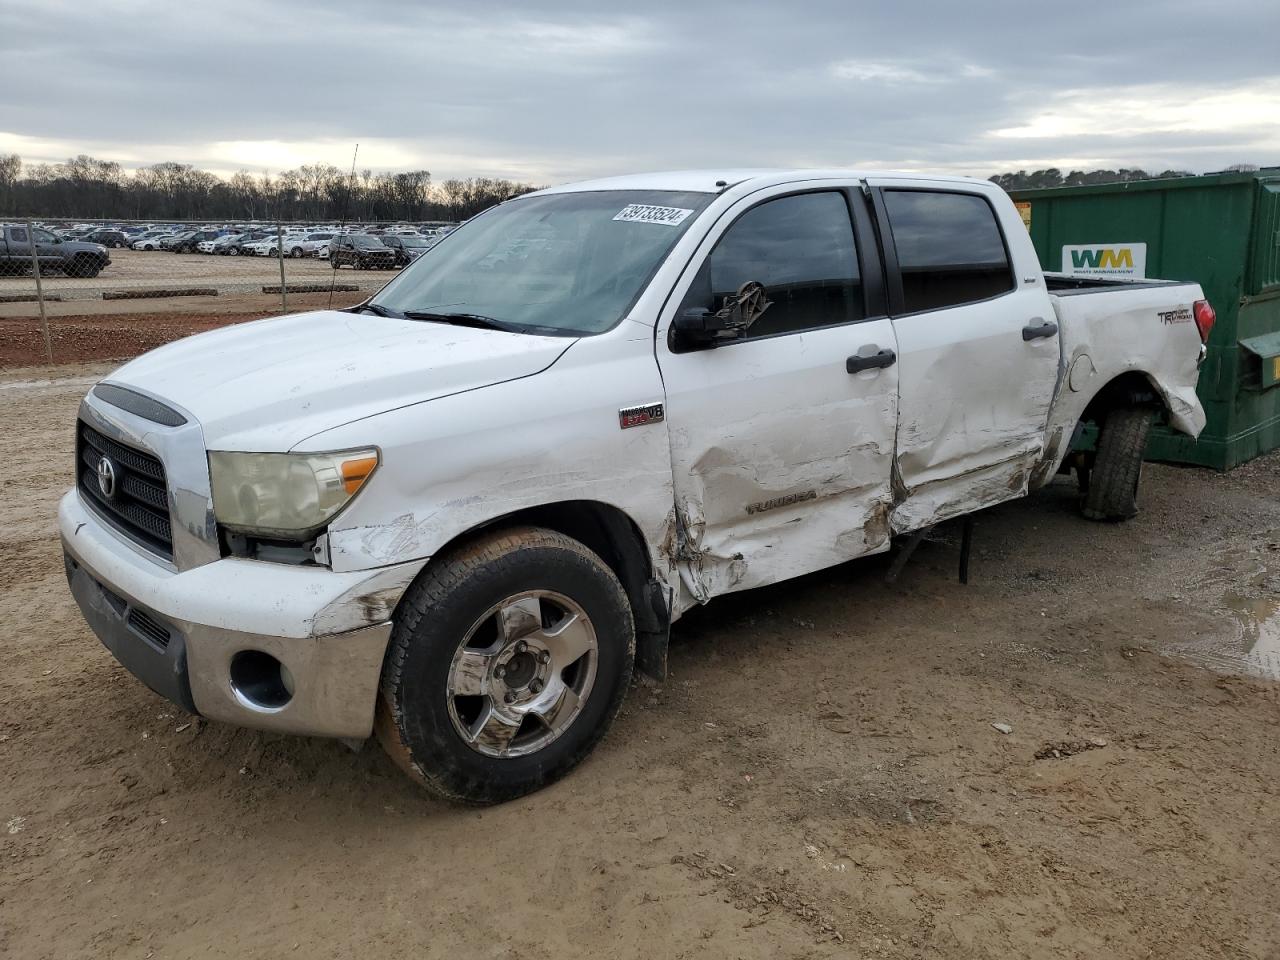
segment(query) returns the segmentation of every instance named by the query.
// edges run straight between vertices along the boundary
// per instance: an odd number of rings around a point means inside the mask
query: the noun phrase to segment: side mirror
[[[690,347],[712,346],[720,342],[742,338],[750,327],[773,303],[766,298],[764,285],[757,281],[746,281],[735,294],[726,295],[719,309],[714,312],[703,308],[684,309],[673,320],[673,331],[680,342]]]

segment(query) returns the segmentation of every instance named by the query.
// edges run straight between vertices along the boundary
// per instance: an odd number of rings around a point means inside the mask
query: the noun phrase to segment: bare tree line
[[[330,164],[304,164],[296,169],[256,176],[242,170],[225,179],[186,163],[164,162],[128,171],[117,162],[81,155],[60,163],[25,164],[18,154],[0,155],[0,216],[100,220],[355,220],[463,220],[496,203],[536,188],[531,185],[490,178],[432,180],[429,170],[375,173],[367,168],[353,175]],[[989,179],[1007,190],[1080,185],[1191,176],[1189,171],[1169,170],[1156,174],[1137,168],[1063,171],[1053,167],[1030,172],[1023,170],[992,175]],[[1250,164],[1238,164],[1230,170],[1258,169]]]
[[[242,170],[226,179],[188,164],[164,162],[129,171],[116,162],[80,155],[60,163],[25,164],[18,154],[0,155],[0,216],[100,220],[339,220],[463,220],[494,204],[536,188],[530,185],[492,178],[449,179],[435,183],[427,170],[376,173],[367,169],[352,174],[329,164],[305,164],[293,170],[256,176]]]
[[[989,179],[1007,191],[1038,188],[1079,186],[1131,181],[1188,177],[1196,175],[1189,171],[1168,169],[1160,173],[1152,173],[1140,168],[1102,169],[1090,171],[1073,170],[1065,173],[1058,168],[1051,167],[1030,172],[1023,170],[992,175]],[[1223,172],[1251,172],[1260,169],[1256,164],[1240,163],[1226,168]]]

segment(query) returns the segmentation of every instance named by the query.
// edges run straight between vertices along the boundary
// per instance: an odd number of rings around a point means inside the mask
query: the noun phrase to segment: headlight
[[[211,483],[215,515],[219,523],[233,531],[272,538],[299,540],[319,531],[348,503],[377,468],[380,457],[376,449],[324,454],[298,454],[209,452]]]

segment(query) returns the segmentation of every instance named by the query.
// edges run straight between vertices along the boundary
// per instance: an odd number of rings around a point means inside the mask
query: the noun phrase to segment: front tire
[[[88,256],[82,256],[74,259],[68,271],[69,275],[78,278],[95,278],[102,268],[95,258]]]
[[[490,805],[526,795],[565,775],[591,751],[616,716],[632,676],[635,638],[629,599],[614,573],[597,555],[577,541],[546,528],[524,527],[489,533],[435,561],[406,594],[398,610],[383,672],[377,729],[380,741],[392,758],[431,792],[455,802]]]
[[[1138,514],[1137,495],[1145,449],[1153,413],[1148,407],[1118,407],[1110,411],[1102,424],[1094,461],[1082,486],[1086,486],[1082,512],[1089,519],[1107,522],[1121,522]]]

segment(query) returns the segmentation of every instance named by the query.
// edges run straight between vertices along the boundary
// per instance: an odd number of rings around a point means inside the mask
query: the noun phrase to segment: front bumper
[[[371,732],[382,663],[391,629],[390,615],[419,565],[404,565],[372,571],[337,573],[322,567],[293,566],[227,558],[178,573],[152,561],[87,510],[74,489],[59,504],[59,522],[70,588],[88,623],[116,659],[153,690],[188,711],[213,719],[248,727],[316,736],[367,737]],[[261,686],[246,681],[244,662],[277,664],[288,688],[287,701],[261,695]]]

